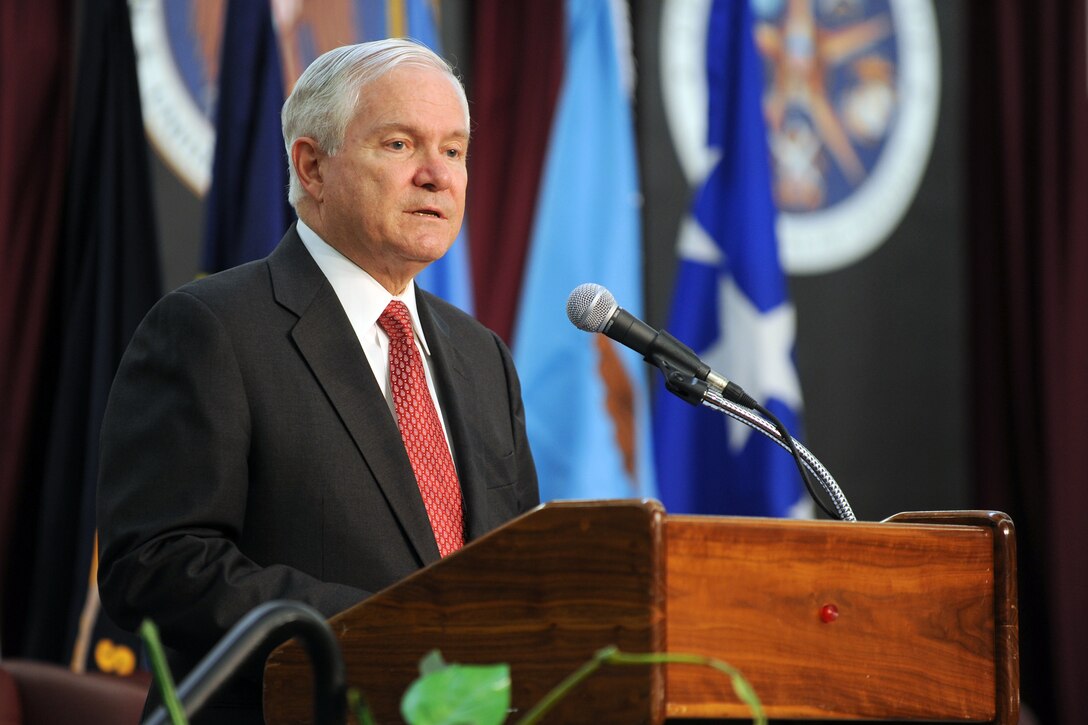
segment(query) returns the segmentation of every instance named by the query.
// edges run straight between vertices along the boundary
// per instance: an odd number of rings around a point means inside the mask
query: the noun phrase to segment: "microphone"
[[[710,368],[689,348],[665,330],[656,330],[619,306],[611,292],[599,284],[588,283],[577,286],[569,295],[566,308],[568,317],[575,326],[586,332],[600,332],[643,356],[644,360],[662,369],[669,387],[690,402],[697,404],[705,391],[693,391],[683,381],[694,378],[713,388],[724,397],[748,407],[756,407],[756,403],[741,388]],[[684,389],[675,391],[674,385]]]

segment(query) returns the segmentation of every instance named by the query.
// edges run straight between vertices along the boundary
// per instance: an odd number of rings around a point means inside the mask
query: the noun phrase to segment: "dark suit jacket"
[[[143,617],[152,617],[182,670],[199,660],[243,615],[262,602],[278,598],[306,602],[328,617],[440,558],[399,431],[336,294],[292,228],[269,257],[186,285],[162,299],[142,322],[121,362],[103,421],[98,501],[101,600],[108,614],[123,627],[136,628]],[[525,431],[520,389],[509,352],[500,339],[469,316],[426,292],[418,291],[418,309],[434,363],[436,383],[449,429],[465,505],[466,540],[475,538],[538,504],[537,482]]]

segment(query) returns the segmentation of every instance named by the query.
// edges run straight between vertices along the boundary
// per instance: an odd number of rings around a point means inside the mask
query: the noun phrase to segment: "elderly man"
[[[272,599],[296,599],[332,616],[538,504],[537,481],[525,431],[519,383],[503,341],[464,313],[416,287],[412,278],[449,249],[463,221],[470,120],[464,90],[446,63],[424,47],[406,40],[388,40],[331,50],[306,69],[284,106],[282,117],[291,170],[290,199],[300,218],[269,257],[183,286],[157,303],[135,334],[114,383],[103,424],[98,514],[101,547],[99,581],[104,608],[122,627],[135,628],[144,616],[157,622],[177,675],[182,675],[254,606]],[[244,681],[211,707],[202,721],[260,721],[260,692],[256,682]]]

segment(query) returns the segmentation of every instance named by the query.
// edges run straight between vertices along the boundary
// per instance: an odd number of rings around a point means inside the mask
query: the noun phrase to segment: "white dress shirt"
[[[394,296],[368,273],[320,238],[315,232],[300,219],[297,223],[297,231],[303,243],[333,288],[352,326],[395,420],[396,415],[389,377],[389,337],[376,322],[391,300],[398,299],[406,305],[410,315],[417,349],[421,354],[428,388],[446,436],[446,440],[456,465],[456,461],[450,441],[450,432],[438,398],[433,376],[433,365],[425,336],[419,321],[414,281],[410,281],[403,294]]]

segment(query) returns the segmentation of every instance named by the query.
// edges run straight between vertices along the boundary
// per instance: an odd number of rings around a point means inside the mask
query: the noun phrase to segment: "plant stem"
[[[613,645],[596,652],[592,658],[568,676],[539,701],[516,725],[533,725],[603,664],[624,665],[681,664],[711,667],[728,676],[738,697],[751,708],[753,716],[753,724],[766,725],[767,719],[757,695],[739,670],[718,659],[699,655],[683,653],[622,653]]]
[[[148,649],[155,681],[163,698],[163,704],[169,715],[173,725],[188,725],[188,721],[176,693],[175,685],[169,668],[166,662],[161,642],[159,638],[157,628],[150,619],[144,619],[140,628],[140,635]]]
[[[367,703],[357,688],[350,688],[347,693],[348,705],[350,711],[354,713],[359,725],[377,725]]]

